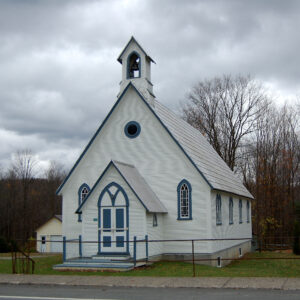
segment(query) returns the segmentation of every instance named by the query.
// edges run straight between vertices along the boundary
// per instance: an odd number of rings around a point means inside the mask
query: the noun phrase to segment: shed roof
[[[122,175],[124,179],[144,205],[149,212],[154,212],[167,213],[167,210],[160,200],[158,198],[154,192],[150,187],[146,181],[134,166],[129,164],[124,163],[117,161],[113,161],[113,163],[118,170]]]

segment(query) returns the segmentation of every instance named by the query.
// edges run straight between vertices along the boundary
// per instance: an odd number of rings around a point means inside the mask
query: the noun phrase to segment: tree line
[[[56,214],[61,214],[61,197],[56,195],[55,191],[66,175],[63,167],[57,163],[51,162],[49,167],[42,176],[39,173],[38,161],[30,150],[25,149],[16,152],[13,156],[10,166],[6,172],[1,174],[0,183],[0,210],[1,214],[0,223],[0,237],[4,238],[6,242],[13,241],[17,241],[21,243],[30,238],[35,238],[35,230]]]
[[[276,105],[274,100],[262,84],[248,76],[237,76],[223,75],[223,76],[205,80],[198,82],[189,93],[186,100],[182,105],[181,110],[183,118],[202,133],[228,165],[242,180],[254,197],[252,204],[252,212],[253,232],[260,238],[267,237],[273,237],[273,242],[281,242],[283,237],[295,235],[294,231],[300,216],[299,206],[300,202],[300,154],[299,101],[292,104]]]

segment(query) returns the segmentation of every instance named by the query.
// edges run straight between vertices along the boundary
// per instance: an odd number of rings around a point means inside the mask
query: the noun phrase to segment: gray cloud
[[[250,74],[271,86],[281,98],[299,93],[300,87],[299,54],[300,36],[298,32],[300,21],[298,14],[300,7],[299,1],[241,1],[237,0],[217,1],[210,0],[202,1],[195,0],[187,1],[176,0],[130,1],[122,0],[106,1],[33,1],[0,1],[0,134],[2,145],[0,152],[0,164],[5,166],[9,164],[11,153],[21,148],[31,148],[43,162],[55,159],[70,167],[101,122],[115,101],[121,77],[121,66],[115,61],[132,34],[158,63],[152,67],[152,74],[155,94],[160,101],[176,110],[188,91],[198,80],[226,73]]]

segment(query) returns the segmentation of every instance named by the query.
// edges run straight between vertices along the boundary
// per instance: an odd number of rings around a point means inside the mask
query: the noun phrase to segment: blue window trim
[[[177,203],[178,215],[177,220],[182,220],[180,221],[187,220],[192,220],[192,188],[190,183],[185,179],[184,179],[182,180],[181,180],[177,187]],[[188,192],[189,208],[189,216],[187,217],[181,217],[181,205],[180,192],[181,186],[184,184],[186,184],[188,188]]]
[[[242,210],[243,206],[242,201],[243,200],[239,199],[239,223],[242,224],[243,222]]]
[[[90,192],[90,187],[85,183],[84,183],[79,187],[78,192],[78,206],[79,208],[82,203],[83,202],[81,193],[82,193],[83,188],[87,188],[88,192]],[[78,222],[82,222],[82,213],[79,213],[78,216]]]
[[[229,199],[229,225],[230,225],[234,224],[233,213],[233,208],[234,206],[233,199],[231,196]]]
[[[153,215],[153,227],[157,227],[158,226],[157,215],[155,212]]]
[[[141,127],[139,123],[135,121],[130,121],[125,125],[124,130],[124,132],[127,137],[132,139],[137,137],[140,133],[141,131]],[[132,135],[128,133],[128,127],[132,125],[135,125],[137,127],[137,131],[136,133]]]
[[[250,223],[250,202],[251,201],[247,200],[247,223]]]
[[[217,194],[216,199],[216,225],[222,225],[222,199],[220,194]],[[219,210],[218,208],[219,206]]]
[[[128,55],[127,62],[127,66],[126,66],[127,68],[126,73],[127,71],[126,75],[127,79],[132,79],[141,78],[141,57],[139,53],[135,51],[133,51]],[[136,55],[139,59],[139,76],[137,77],[130,77],[129,72],[129,63],[132,55]]]

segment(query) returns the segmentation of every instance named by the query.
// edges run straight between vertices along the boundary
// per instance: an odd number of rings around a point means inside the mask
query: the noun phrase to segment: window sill
[[[182,221],[188,221],[193,219],[191,218],[177,218],[177,220]]]
[[[216,223],[216,226],[221,226],[223,224],[221,223]]]

